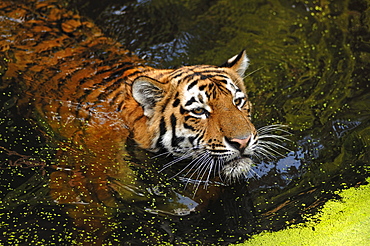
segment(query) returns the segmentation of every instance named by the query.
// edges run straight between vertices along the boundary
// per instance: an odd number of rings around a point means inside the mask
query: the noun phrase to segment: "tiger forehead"
[[[229,94],[234,95],[238,92],[241,91],[228,76],[220,74],[212,75],[206,75],[202,74],[199,78],[195,77],[185,83],[182,89],[184,92],[184,94],[205,94],[209,97],[214,97],[218,94],[225,94],[225,95]]]
[[[191,103],[191,107],[201,107],[211,100],[219,98],[221,95],[232,98],[235,97],[243,97],[244,93],[236,84],[234,81],[239,80],[234,75],[230,74],[222,68],[213,66],[201,65],[197,66],[182,67],[176,70],[170,76],[172,80],[177,81],[177,91],[182,95],[180,99],[183,103],[184,106],[189,106]]]
[[[193,66],[183,67],[176,70],[170,75],[171,79],[177,81],[179,85],[191,84],[193,85],[199,82],[207,82],[207,80],[219,80],[230,79],[231,76],[222,68],[213,66],[201,65],[197,65],[199,66]]]
[[[227,78],[223,78],[221,79],[212,79],[198,80],[194,80],[187,84],[182,88],[182,105],[189,110],[197,108],[204,108],[209,112],[213,112],[211,106],[215,100],[217,101],[221,100],[222,101],[229,100],[231,101],[235,98],[244,95],[239,88],[232,83],[231,79]]]

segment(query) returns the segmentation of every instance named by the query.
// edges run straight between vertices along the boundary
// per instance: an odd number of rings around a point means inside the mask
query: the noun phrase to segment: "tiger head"
[[[187,66],[174,70],[168,70],[159,73],[153,72],[147,76],[140,76],[133,83],[132,89],[133,97],[141,106],[145,115],[148,119],[147,135],[152,139],[150,149],[157,152],[161,150],[172,154],[178,158],[169,163],[167,167],[181,160],[191,158],[187,168],[194,170],[192,178],[199,179],[209,178],[210,174],[216,173],[226,180],[234,181],[238,179],[249,171],[252,164],[252,157],[258,137],[257,132],[251,121],[251,104],[247,96],[242,76],[250,63],[244,50],[238,55],[232,57],[224,64],[218,67],[209,65]]]

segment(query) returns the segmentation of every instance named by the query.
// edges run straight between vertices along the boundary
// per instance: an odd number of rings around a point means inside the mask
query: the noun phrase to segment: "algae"
[[[341,200],[331,200],[326,203],[319,213],[311,217],[307,216],[308,222],[295,225],[283,230],[275,232],[264,232],[258,235],[253,236],[250,240],[237,245],[242,246],[265,245],[263,246],[276,245],[308,245],[312,246],[321,245],[344,245],[348,246],[355,245],[370,245],[370,206],[368,205],[370,194],[370,184],[357,187],[353,187],[337,193],[341,196]],[[366,179],[368,183],[370,179]]]

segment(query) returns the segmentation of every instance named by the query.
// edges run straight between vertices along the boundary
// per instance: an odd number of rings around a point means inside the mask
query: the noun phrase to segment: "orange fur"
[[[126,149],[127,139],[132,138],[143,149],[154,149],[155,139],[161,128],[160,123],[184,125],[180,111],[173,106],[164,110],[164,106],[176,104],[176,94],[183,98],[188,84],[177,81],[175,72],[181,73],[181,77],[195,76],[209,69],[214,73],[228,75],[244,93],[245,88],[236,66],[221,68],[213,66],[194,66],[181,68],[177,70],[161,70],[141,65],[142,61],[128,52],[112,39],[105,37],[95,25],[85,18],[65,9],[53,0],[40,1],[34,0],[24,5],[14,1],[1,1],[0,6],[1,16],[5,16],[0,23],[0,35],[1,55],[6,65],[6,73],[2,75],[3,86],[14,86],[22,96],[18,100],[17,105],[27,118],[31,118],[37,122],[42,131],[48,133],[50,142],[57,149],[55,160],[57,170],[51,174],[50,188],[53,199],[59,203],[72,205],[68,211],[76,226],[86,230],[97,231],[102,235],[109,231],[114,209],[124,205],[124,201],[146,201],[148,197],[139,195],[132,191],[132,187],[138,187],[142,185],[135,171],[131,167],[136,165]],[[234,106],[232,95],[220,93],[208,103],[214,110],[208,119],[195,119],[190,126],[199,131],[204,131],[204,143],[208,140],[222,142],[223,138],[243,138],[250,134],[255,134],[254,126],[250,121],[250,102],[241,108]],[[150,119],[144,115],[143,107],[133,98],[132,85],[139,76],[150,77],[164,94],[153,110],[158,113],[163,109],[163,114],[156,114]],[[216,196],[217,190],[213,193],[200,191],[194,199],[198,201],[210,200]],[[199,78],[199,83],[210,84],[211,80]],[[207,206],[205,201],[201,206]],[[175,123],[173,117],[177,119]]]

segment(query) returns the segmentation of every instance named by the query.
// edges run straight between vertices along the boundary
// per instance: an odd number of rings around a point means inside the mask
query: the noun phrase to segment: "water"
[[[216,194],[196,212],[192,195],[185,192],[179,179],[167,179],[174,173],[165,173],[157,178],[152,177],[164,160],[158,160],[155,169],[150,169],[154,161],[147,158],[148,154],[132,147],[132,160],[145,166],[136,169],[143,171],[144,186],[150,188],[144,196],[164,197],[154,206],[149,206],[146,200],[126,205],[117,211],[116,221],[108,221],[113,229],[107,240],[113,244],[152,244],[159,242],[211,244],[223,244],[245,241],[252,235],[264,230],[279,230],[291,224],[303,221],[302,215],[316,212],[328,199],[336,197],[335,191],[362,184],[369,175],[370,144],[369,31],[369,1],[362,0],[330,1],[206,1],[202,0],[192,1],[128,1],[124,4],[119,1],[90,2],[75,0],[67,8],[77,8],[81,14],[89,16],[107,35],[111,36],[156,67],[174,67],[190,64],[218,64],[245,48],[252,63],[248,70],[251,74],[245,78],[249,96],[254,105],[254,124],[259,127],[278,123],[288,125],[292,141],[283,143],[289,150],[274,159],[266,160],[255,166],[246,181],[229,187],[218,184],[208,188],[209,194]],[[3,233],[0,239],[14,243],[47,245],[58,240],[69,246],[83,233],[79,232],[66,213],[70,205],[57,205],[50,197],[48,191],[49,175],[56,171],[49,165],[53,163],[53,149],[30,120],[21,118],[16,109],[16,100],[23,95],[14,95],[12,88],[3,88],[1,96],[1,135],[0,146],[7,149],[2,149],[0,227]],[[167,213],[171,206],[181,208],[176,215]],[[163,195],[171,193],[177,199],[169,200]],[[133,187],[139,198],[143,189]],[[95,236],[85,232],[86,238]],[[4,66],[0,64],[1,73]]]

